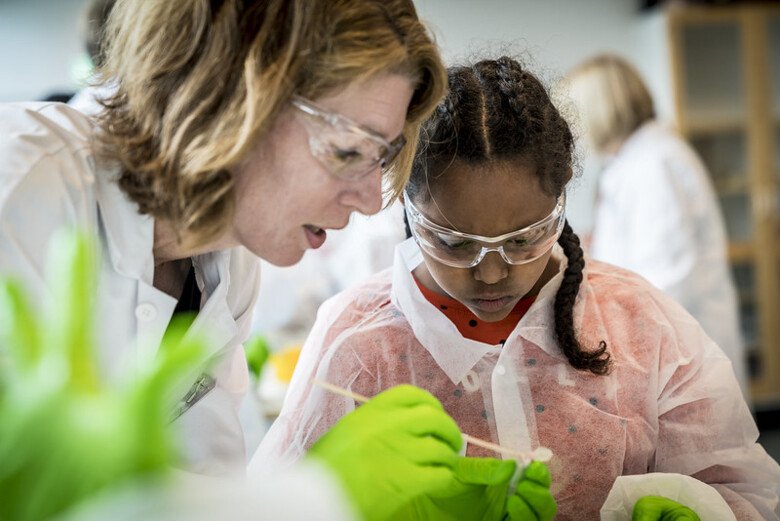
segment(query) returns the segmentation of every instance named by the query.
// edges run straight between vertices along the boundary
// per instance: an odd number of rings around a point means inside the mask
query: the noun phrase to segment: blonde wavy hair
[[[603,152],[612,144],[622,142],[645,122],[655,117],[655,111],[652,98],[640,75],[632,65],[620,57],[609,54],[600,54],[583,62],[566,75],[565,83],[576,106],[586,134],[596,149]]]
[[[388,169],[385,184],[391,199],[397,196],[408,178],[420,126],[446,91],[446,73],[434,41],[419,19],[411,0],[118,0],[113,8],[105,32],[105,60],[100,73],[105,82],[116,82],[116,94],[104,101],[104,109],[99,118],[98,157],[120,164],[119,186],[139,207],[139,212],[171,221],[185,247],[201,246],[220,236],[232,222],[234,208],[233,179],[228,169],[240,163],[263,136],[294,93],[314,99],[385,72],[407,74],[416,84],[403,132],[409,143]]]

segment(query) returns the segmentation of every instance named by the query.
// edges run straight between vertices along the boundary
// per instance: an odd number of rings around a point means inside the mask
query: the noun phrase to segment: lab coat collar
[[[118,169],[98,169],[96,177],[97,197],[100,217],[105,234],[108,252],[114,269],[120,274],[143,281],[149,285],[153,285],[154,266],[153,251],[154,229],[154,220],[151,216],[139,214],[137,205],[124,194],[117,183]]]
[[[416,337],[454,384],[461,382],[468,372],[488,353],[502,348],[464,338],[450,320],[424,298],[413,278],[412,271],[423,262],[422,254],[414,239],[408,239],[396,247],[391,294],[391,300],[404,314]],[[515,329],[508,337],[503,349],[512,350],[519,337],[533,343],[552,357],[565,361],[566,357],[559,347],[555,333],[554,300],[563,279],[563,274],[568,262],[560,246],[556,245],[553,250],[553,256],[559,263],[559,272],[542,288],[534,302]],[[574,316],[575,331],[579,329],[584,317],[589,288],[586,263],[581,286],[575,303]]]
[[[230,274],[229,270],[231,250],[208,253],[193,258],[193,264],[198,284],[202,291],[205,302],[189,331],[187,335],[194,334],[199,338],[205,338],[214,349],[218,351],[224,348],[238,334],[238,326],[229,307],[227,294],[230,283]]]
[[[154,220],[151,216],[139,214],[136,204],[129,200],[115,181],[116,170],[101,170],[97,176],[98,204],[106,239],[108,254],[115,270],[122,275],[138,280],[141,287],[139,291],[163,294],[153,286],[154,268],[153,248],[154,234]],[[229,270],[231,250],[202,254],[193,258],[197,283],[202,292],[205,302],[187,334],[205,338],[215,352],[222,350],[237,333],[238,327],[227,303],[227,293],[230,281]],[[166,328],[157,327],[152,331],[142,331],[143,327],[139,324],[138,338],[145,344],[150,355],[155,354]],[[175,305],[175,299],[171,299],[170,313]]]
[[[426,348],[437,363],[455,385],[461,382],[472,368],[489,352],[498,350],[498,347],[489,345],[462,337],[455,325],[423,296],[413,279],[412,270],[424,261],[415,240],[410,238],[398,245],[395,251],[391,300],[402,312],[407,319],[418,341]]]

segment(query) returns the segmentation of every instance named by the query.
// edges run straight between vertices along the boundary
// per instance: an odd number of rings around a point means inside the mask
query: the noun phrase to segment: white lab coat
[[[727,242],[724,222],[706,169],[691,147],[672,131],[653,121],[645,124],[629,137],[603,171],[599,184],[590,255],[595,259],[614,264],[638,273],[679,302],[699,321],[705,331],[723,350],[731,360],[741,388],[747,397],[747,376],[743,341],[739,327],[739,313],[735,288],[727,259]]]
[[[36,303],[46,303],[47,293],[43,272],[47,246],[52,232],[65,225],[88,229],[99,237],[100,254],[97,336],[102,366],[110,378],[154,357],[178,301],[153,286],[153,218],[141,215],[112,180],[116,170],[98,167],[88,145],[92,131],[88,118],[63,104],[13,104],[0,106],[0,274],[18,276],[32,293]],[[222,475],[234,469],[244,472],[245,460],[243,436],[236,412],[249,384],[242,342],[247,337],[259,279],[258,259],[242,247],[226,251],[201,255],[193,259],[197,281],[203,294],[202,306],[192,329],[206,335],[218,361],[212,372],[216,386],[175,421],[184,447],[185,469],[200,473]],[[185,396],[189,382],[179,396]]]

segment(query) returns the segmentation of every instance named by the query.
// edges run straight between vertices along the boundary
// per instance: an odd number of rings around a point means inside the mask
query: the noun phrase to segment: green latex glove
[[[395,513],[416,498],[443,491],[452,486],[455,478],[453,468],[457,463],[457,454],[462,444],[462,437],[456,424],[444,411],[439,401],[426,391],[409,385],[401,385],[381,393],[341,419],[321,438],[312,447],[308,455],[325,463],[337,476],[363,518],[368,521],[396,519]]]
[[[525,468],[522,476],[516,487],[514,493],[507,499],[507,514],[505,518],[512,521],[549,521],[553,519],[557,511],[557,506],[550,491],[551,479],[548,467],[543,462],[533,461]]]
[[[632,515],[632,521],[700,521],[699,516],[691,509],[677,502],[667,498],[659,496],[644,496],[635,503]]]
[[[416,499],[396,514],[396,519],[412,520],[463,521],[488,521],[501,520],[504,514],[508,488],[516,467],[515,461],[490,458],[458,457],[453,468],[455,479],[452,485],[441,491]]]
[[[95,493],[134,478],[160,476],[172,459],[172,445],[168,432],[169,414],[176,400],[165,398],[189,376],[199,363],[203,350],[199,343],[181,340],[188,325],[181,323],[172,326],[153,367],[145,368],[138,378],[123,385],[108,386],[99,373],[92,337],[92,323],[95,286],[95,259],[88,240],[82,235],[68,233],[55,236],[47,269],[48,286],[58,307],[43,320],[32,312],[19,285],[6,279],[0,282],[0,463],[0,519],[31,521],[49,519]]]

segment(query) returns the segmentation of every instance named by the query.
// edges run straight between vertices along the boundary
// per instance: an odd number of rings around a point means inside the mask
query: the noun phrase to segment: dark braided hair
[[[443,178],[449,165],[455,161],[463,161],[474,164],[502,160],[521,161],[532,164],[544,192],[558,198],[572,176],[574,140],[568,125],[552,102],[546,89],[538,78],[508,56],[494,60],[484,60],[472,65],[448,68],[449,93],[423,126],[411,176],[406,188],[408,195],[414,200],[429,200],[427,185]],[[603,340],[594,351],[585,350],[576,337],[574,330],[573,307],[583,276],[584,258],[578,237],[566,221],[559,243],[569,261],[554,302],[556,336],[563,352],[573,367],[600,375],[606,374],[610,367],[610,355]]]

